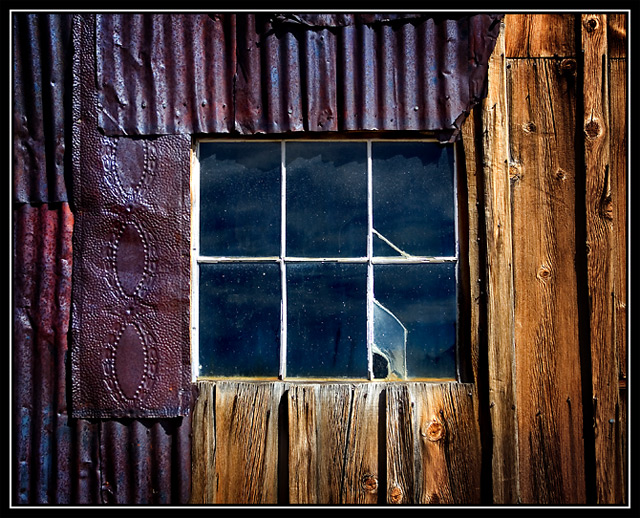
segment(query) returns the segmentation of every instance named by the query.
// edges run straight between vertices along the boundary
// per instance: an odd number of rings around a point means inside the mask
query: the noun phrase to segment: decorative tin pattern
[[[81,49],[73,70],[79,87],[74,92],[74,110],[81,115],[74,122],[74,189],[77,207],[74,240],[74,290],[72,320],[72,412],[75,417],[167,417],[186,414],[190,398],[189,317],[189,191],[190,140],[186,135],[151,138],[105,137],[98,129],[97,95],[94,78],[95,56],[93,46],[76,40],[76,48]],[[87,32],[75,36],[92,40],[87,25],[83,24]]]

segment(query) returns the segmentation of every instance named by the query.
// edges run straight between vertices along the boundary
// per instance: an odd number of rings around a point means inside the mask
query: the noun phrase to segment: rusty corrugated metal
[[[71,419],[68,410],[68,336],[71,298],[72,238],[74,219],[68,204],[20,204],[13,211],[13,340],[12,398],[13,504],[187,503],[191,477],[190,422],[188,418],[144,420],[101,420]]]
[[[14,200],[21,202],[52,202],[69,201],[64,177],[67,140],[65,112],[68,108],[70,96],[71,15],[64,15],[15,13],[12,20],[13,38],[13,172]]]
[[[99,124],[107,134],[116,135],[138,134],[223,133],[233,129],[233,74],[235,70],[234,17],[229,15],[218,16],[175,14],[98,14],[96,18],[96,77],[98,89]]]
[[[105,15],[97,17],[97,61],[102,129],[111,135],[140,134],[235,132],[241,135],[303,131],[407,130],[441,132],[448,138],[456,134],[467,112],[485,95],[487,63],[498,33],[500,15],[481,14],[464,16],[423,13],[419,15],[295,15],[242,14],[208,15]],[[163,44],[170,38],[180,43],[167,47]]]
[[[68,407],[70,386],[68,339],[71,302],[73,214],[68,203],[50,201],[68,197],[65,182],[70,170],[70,145],[64,145],[71,116],[66,89],[62,100],[56,97],[62,91],[52,91],[59,71],[70,71],[72,55],[66,50],[51,49],[67,39],[58,36],[71,30],[67,15],[19,14],[13,20],[17,33],[14,40],[14,101],[14,170],[13,247],[12,284],[13,325],[12,334],[12,504],[17,506],[38,504],[165,503],[184,503],[188,502],[191,476],[190,455],[190,422],[188,418],[133,420],[92,420],[71,418]]]

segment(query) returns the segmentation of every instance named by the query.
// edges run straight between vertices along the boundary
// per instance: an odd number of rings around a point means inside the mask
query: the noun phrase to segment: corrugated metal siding
[[[13,240],[13,405],[13,496],[15,504],[184,503],[188,502],[191,479],[190,419],[100,420],[71,419],[68,410],[68,336],[71,294],[73,216],[67,203],[51,205],[20,204],[14,211]]]
[[[71,15],[32,14],[13,14],[13,146],[14,200],[21,202],[50,202],[69,201],[64,177],[65,165],[65,149],[68,145],[66,128],[65,111],[70,103],[71,80],[70,76],[71,30]]]
[[[105,14],[96,16],[97,64],[96,72],[99,95],[99,125],[108,134],[117,135],[136,134],[217,133],[230,131],[233,127],[233,106],[232,95],[235,54],[232,16],[211,17],[207,15],[164,14]]]
[[[262,15],[100,15],[96,17],[98,39],[97,62],[102,128],[112,135],[137,134],[236,132],[240,134],[273,133],[296,131],[407,130],[457,132],[463,117],[485,93],[487,62],[499,30],[499,15],[452,16],[410,15],[306,15],[301,17]]]
[[[13,311],[12,354],[12,503],[16,505],[32,504],[169,503],[187,503],[189,496],[191,475],[190,436],[190,419],[120,420],[90,420],[69,418],[69,393],[68,337],[71,299],[73,214],[66,200],[71,146],[66,144],[71,110],[68,73],[71,69],[70,34],[71,23],[66,15],[18,14],[13,18],[14,66],[14,180],[12,292]]]

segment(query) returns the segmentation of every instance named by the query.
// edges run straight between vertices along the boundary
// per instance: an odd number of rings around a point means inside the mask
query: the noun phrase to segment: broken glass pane
[[[373,314],[374,330],[372,351],[374,360],[374,378],[392,378],[407,379],[406,362],[407,329],[398,318],[378,301],[374,299],[374,310]]]
[[[366,337],[367,319],[367,264],[321,263],[287,264],[287,315],[288,320],[287,375],[291,377],[334,377],[367,378],[367,341]]]
[[[279,359],[281,315],[281,277],[279,264],[255,263],[237,264],[200,264],[200,322],[199,331],[201,376],[277,377],[279,372]]]
[[[376,302],[374,309],[374,377],[402,377],[404,367],[408,378],[437,378],[456,379],[455,356],[457,307],[456,296],[456,265],[452,263],[437,263],[433,264],[374,265],[374,297]]]
[[[207,256],[234,256],[271,257],[280,255],[281,187],[281,144],[276,142],[245,143],[233,142],[208,142],[200,144],[200,212],[200,254]]]
[[[287,257],[363,257],[367,255],[367,204],[367,148],[364,142],[347,143],[341,142],[294,142],[286,144],[287,236]]]
[[[374,256],[430,256],[455,256],[455,213],[453,151],[452,146],[443,146],[434,142],[372,142],[373,244]]]

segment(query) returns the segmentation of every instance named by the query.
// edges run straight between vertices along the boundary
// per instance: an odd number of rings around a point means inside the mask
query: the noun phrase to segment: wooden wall
[[[468,196],[468,266],[471,375],[468,383],[363,383],[357,384],[201,381],[193,419],[192,503],[440,504],[623,504],[626,500],[627,455],[626,416],[626,255],[626,17],[622,15],[556,14],[540,15],[508,14],[491,61],[488,97],[471,114],[463,127],[463,157],[468,172],[463,190]]]

